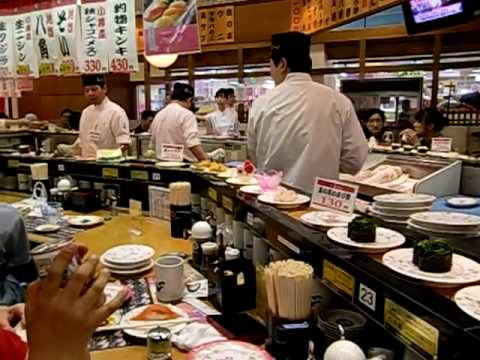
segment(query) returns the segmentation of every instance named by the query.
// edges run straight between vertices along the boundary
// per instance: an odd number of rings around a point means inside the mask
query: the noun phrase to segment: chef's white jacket
[[[352,104],[348,98],[328,87],[313,81],[310,75],[302,73],[290,73],[283,83],[255,101],[251,109],[248,127],[248,150],[249,156],[260,170],[273,169],[282,170],[284,175],[284,183],[311,193],[315,178],[319,177],[337,179],[340,172],[355,174],[360,170],[368,155],[368,145]]]
[[[192,162],[196,160],[194,155],[189,149],[196,146],[201,145],[197,121],[195,115],[190,111],[175,102],[172,102],[159,112],[154,119],[150,130],[152,145],[155,149],[157,158],[161,157],[162,144],[175,144],[184,146],[184,157]]]
[[[235,110],[230,108],[226,108],[223,112],[218,109],[212,113],[208,114],[206,119],[207,123],[207,128],[211,129],[213,135],[219,136],[223,136],[238,132],[239,127],[238,124],[238,116]]]
[[[101,104],[97,105],[90,105],[83,110],[80,120],[79,131],[79,137],[77,142],[80,146],[82,157],[96,157],[96,149],[116,149],[125,144],[130,144],[129,121],[124,109],[117,104],[105,97]]]

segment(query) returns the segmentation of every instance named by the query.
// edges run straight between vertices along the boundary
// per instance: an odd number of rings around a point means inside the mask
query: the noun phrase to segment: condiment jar
[[[171,351],[172,347],[171,342],[171,333],[169,329],[161,327],[156,327],[148,331],[147,336],[148,360],[166,360],[171,359]]]

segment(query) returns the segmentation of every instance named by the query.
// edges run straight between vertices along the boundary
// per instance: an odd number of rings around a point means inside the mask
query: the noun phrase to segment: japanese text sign
[[[235,6],[223,6],[219,7],[213,7],[199,10],[199,21],[201,42],[203,45],[210,44],[230,43],[234,42],[235,38],[234,7]]]
[[[78,53],[78,43],[81,39],[80,30],[79,9],[76,4],[75,0],[63,1],[63,6],[56,7],[52,10],[54,19],[54,28],[55,36],[58,42],[58,55],[57,66],[60,74],[70,74],[80,71]]]
[[[109,32],[108,36],[110,45],[108,54],[109,62],[109,68],[110,72],[118,73],[122,73],[138,71],[139,70],[136,40],[135,9],[135,2],[127,0],[109,0],[107,10],[107,21]]]
[[[312,198],[311,207],[319,209],[330,209],[347,213],[353,213],[358,190],[358,186],[334,180],[320,178],[316,178]]]
[[[102,0],[96,1],[86,0],[82,0],[81,10],[82,32],[82,45],[80,51],[80,66],[82,73],[103,73],[108,72],[108,60],[107,56],[108,52],[107,32],[108,30],[106,26],[107,3]]]

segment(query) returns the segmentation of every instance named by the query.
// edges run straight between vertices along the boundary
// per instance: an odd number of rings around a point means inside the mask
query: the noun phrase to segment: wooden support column
[[[145,105],[145,109],[147,110],[151,110],[151,85],[150,68],[150,64],[145,58],[144,60],[144,85]]]
[[[359,41],[359,79],[363,80],[365,76],[366,58],[366,41],[367,40],[363,39]]]
[[[441,52],[442,48],[442,38],[441,34],[437,34],[434,36],[433,59],[432,82],[432,90],[431,107],[436,107],[438,103],[439,77],[440,65]]]

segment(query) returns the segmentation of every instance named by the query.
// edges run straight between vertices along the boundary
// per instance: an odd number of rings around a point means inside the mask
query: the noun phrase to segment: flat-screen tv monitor
[[[473,18],[474,2],[479,0],[408,0],[403,3],[403,7],[406,25],[409,33],[416,33],[430,31],[441,28],[455,25],[463,23]]]

